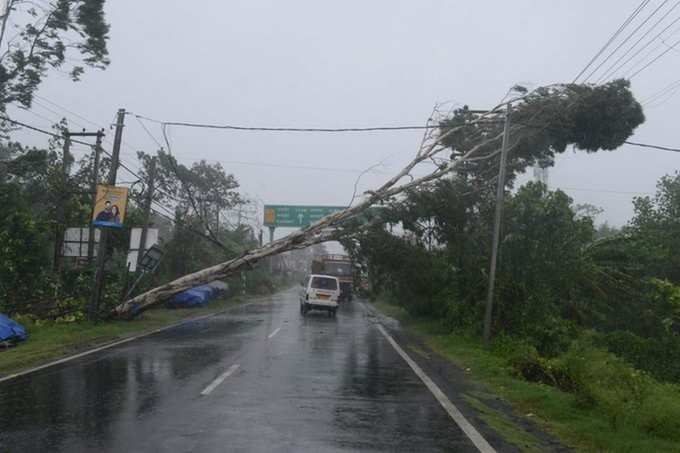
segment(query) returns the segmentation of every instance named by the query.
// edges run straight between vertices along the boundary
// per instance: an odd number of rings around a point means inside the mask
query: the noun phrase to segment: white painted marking
[[[208,395],[227,378],[235,372],[240,366],[239,364],[233,364],[226,372],[219,376],[209,385],[200,393],[203,397]]]
[[[222,312],[213,313],[183,320],[179,322],[127,338],[100,346],[83,352],[50,362],[49,363],[32,368],[0,378],[0,383],[25,375],[56,365],[64,363],[101,351],[154,334],[182,325],[190,322],[202,320],[219,315],[227,311],[220,311]]]
[[[278,334],[281,329],[281,327],[279,327],[273,331],[268,337],[268,339],[274,338],[273,337],[277,334]]]
[[[495,450],[469,422],[458,409],[420,367],[408,355],[390,335],[386,331],[381,325],[376,324],[377,327],[396,351],[407,363],[415,373],[427,387],[450,416],[474,444],[481,453],[495,453]]]

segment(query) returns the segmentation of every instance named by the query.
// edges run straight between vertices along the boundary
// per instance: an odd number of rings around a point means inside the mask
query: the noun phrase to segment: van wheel
[[[306,316],[308,309],[306,306],[306,304],[302,303],[300,307],[300,313],[304,316]]]
[[[337,309],[338,308],[334,308],[332,311],[332,316],[335,317],[336,317]]]

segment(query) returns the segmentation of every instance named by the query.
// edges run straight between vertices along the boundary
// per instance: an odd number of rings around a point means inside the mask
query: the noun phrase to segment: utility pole
[[[61,259],[63,251],[64,237],[66,229],[66,211],[68,202],[69,194],[68,180],[69,174],[70,146],[71,142],[68,130],[63,131],[63,151],[62,160],[61,189],[57,196],[58,204],[57,202],[54,255],[53,264],[53,270],[58,274],[61,270]]]
[[[155,181],[157,160],[155,156],[151,158],[148,178],[144,209],[144,223],[142,229],[137,259],[137,268],[140,265],[146,248],[148,229],[150,219],[151,207],[153,199],[153,193],[155,189]]]
[[[94,216],[94,211],[97,200],[97,186],[99,182],[99,171],[101,151],[101,146],[104,135],[103,130],[99,130],[97,134],[96,144],[94,150],[92,170],[92,176],[90,188],[92,195],[92,214],[89,221],[88,248],[87,263],[91,264],[93,260],[94,254],[95,238],[96,230],[92,224],[92,219]]]
[[[494,292],[497,263],[497,259],[500,237],[504,198],[504,191],[506,171],[506,162],[509,143],[511,106],[508,102],[506,113],[502,143],[500,158],[500,165],[498,179],[493,235],[491,258],[487,297],[485,309],[484,326],[483,332],[485,345],[488,345],[491,337],[491,330]]]
[[[14,2],[13,0],[0,0],[0,12],[1,16],[0,33],[0,45],[1,45],[5,35],[7,23],[10,13],[12,7]]]
[[[99,304],[104,283],[105,272],[105,268],[107,256],[108,240],[111,233],[106,229],[102,229],[101,233],[94,284],[93,291],[88,309],[88,316],[91,321],[97,321]],[[119,164],[119,158],[125,117],[126,113],[125,109],[119,109],[118,111],[111,161],[111,167],[108,177],[107,184],[112,186],[116,185],[117,171]]]

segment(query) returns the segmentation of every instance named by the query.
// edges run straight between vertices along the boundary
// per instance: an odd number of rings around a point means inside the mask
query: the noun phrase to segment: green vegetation
[[[71,257],[55,258],[55,249],[60,248],[56,237],[67,227],[87,227],[91,213],[91,155],[74,163],[71,154],[64,155],[62,140],[53,139],[47,149],[26,148],[16,143],[0,143],[0,202],[5,208],[0,213],[0,313],[12,316],[30,315],[36,319],[58,321],[81,321],[85,319],[94,279],[95,264]],[[136,288],[136,294],[187,274],[236,257],[259,244],[256,227],[237,214],[248,204],[238,192],[239,185],[234,175],[226,173],[220,165],[199,161],[190,166],[181,165],[170,155],[161,151],[157,157],[157,190],[152,194],[155,203],[174,215],[170,216],[158,210],[151,215],[150,226],[158,229],[164,256],[156,272],[143,278]],[[146,187],[139,185],[132,188],[124,228],[112,231],[109,243],[107,270],[99,318],[106,319],[112,307],[120,303],[136,276],[127,272],[126,263],[131,228],[140,227],[146,223],[141,207],[146,196]],[[233,291],[259,294],[272,292],[281,279],[291,280],[290,269],[284,269],[281,260],[273,259],[243,275],[235,275],[227,280]],[[141,176],[146,177],[152,164],[152,157],[141,152],[138,157],[142,163]],[[310,256],[311,250],[291,252],[301,262]],[[110,162],[105,158],[98,179],[103,180]]]
[[[539,439],[521,428],[507,416],[501,412],[493,409],[476,397],[469,395],[464,395],[464,398],[468,404],[476,410],[480,418],[497,432],[507,441],[517,446],[524,452],[530,453],[542,451]]]
[[[595,451],[670,451],[680,442],[680,245],[680,172],[660,178],[656,196],[634,198],[634,216],[623,228],[596,227],[594,217],[602,211],[590,205],[577,205],[566,193],[533,181],[515,189],[516,175],[533,165],[548,166],[570,144],[587,151],[615,149],[643,119],[639,105],[629,95],[626,82],[618,81],[601,90],[589,87],[583,95],[591,99],[573,110],[545,91],[531,95],[527,102],[514,109],[511,120],[517,127],[511,134],[507,182],[492,321],[493,343],[487,350],[480,345],[486,296],[495,202],[495,175],[498,171],[498,159],[479,159],[461,167],[453,177],[410,191],[406,196],[385,201],[380,213],[381,224],[357,230],[342,243],[359,265],[358,277],[368,279],[372,297],[393,303],[386,311],[400,318],[429,320],[414,326],[427,336],[432,347],[455,360],[511,402],[524,414],[531,413],[573,447]],[[455,131],[445,139],[454,159],[478,144],[478,135],[496,136],[502,124],[472,124],[470,111],[463,108],[441,123],[442,131]],[[537,136],[523,136],[520,128],[549,109],[562,118],[561,125],[544,128]],[[599,119],[591,109],[600,102],[610,106],[618,103],[628,122]],[[484,415],[502,432],[506,427],[485,408]],[[479,397],[469,402],[481,409]]]
[[[4,39],[2,43],[7,49],[0,63],[0,111],[4,113],[8,104],[15,103],[30,108],[35,93],[51,69],[65,70],[74,81],[78,81],[85,71],[85,67],[103,69],[109,65],[108,50],[109,26],[105,19],[104,6],[106,0],[58,0],[42,3],[9,0],[4,4],[7,8],[10,24],[14,24],[16,28],[11,34],[8,29],[0,39]]]
[[[559,438],[567,445],[580,451],[605,451],[628,452],[646,451],[677,452],[680,432],[680,387],[673,385],[660,383],[640,373],[601,349],[589,347],[579,350],[578,344],[571,352],[573,376],[584,387],[577,393],[571,393],[549,384],[525,380],[517,368],[518,358],[530,351],[527,345],[507,337],[495,338],[491,348],[484,347],[479,336],[460,332],[451,332],[438,321],[412,317],[400,312],[399,318],[406,327],[419,335],[431,349],[466,371],[470,379],[486,388],[492,394],[476,393],[465,395],[466,401],[480,413],[480,417],[508,441],[527,451],[540,451],[538,440],[515,423],[505,414],[490,407],[483,401],[497,395],[511,403],[517,416],[525,417]],[[388,316],[397,311],[384,301],[373,305]],[[620,379],[625,374],[629,379]]]
[[[40,365],[46,362],[77,353],[81,351],[145,332],[154,330],[183,320],[220,312],[245,301],[243,297],[238,296],[232,298],[216,300],[207,306],[193,309],[178,309],[172,310],[160,308],[148,311],[133,321],[113,321],[95,324],[88,321],[70,322],[32,321],[26,316],[17,318],[27,327],[30,337],[29,341],[17,347],[5,350],[0,349],[0,376],[11,374],[18,371]]]

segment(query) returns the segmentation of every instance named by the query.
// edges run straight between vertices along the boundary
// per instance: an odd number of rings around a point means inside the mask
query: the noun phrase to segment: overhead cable
[[[596,82],[598,84],[606,80],[617,72],[622,67],[633,58],[645,49],[667,30],[679,21],[680,21],[680,15],[672,21],[656,35],[640,48],[628,59],[624,63],[617,67],[617,65],[645,39],[672,11],[680,5],[680,0],[679,0],[653,25],[614,62],[605,70],[603,74]]]
[[[678,50],[674,48],[680,44],[680,40],[676,40],[673,44],[669,45],[667,49],[646,64],[631,75],[626,78],[630,79],[633,78],[653,64],[672,50]]]
[[[617,30],[591,59],[581,71],[577,75],[573,80],[572,83],[576,83],[577,81],[604,52],[619,35],[646,6],[650,0],[643,0],[620,26]]]
[[[608,61],[612,58],[615,53],[623,46],[661,9],[669,0],[664,0],[658,7],[631,32],[605,59],[601,61],[599,65],[582,81],[586,82]]]

